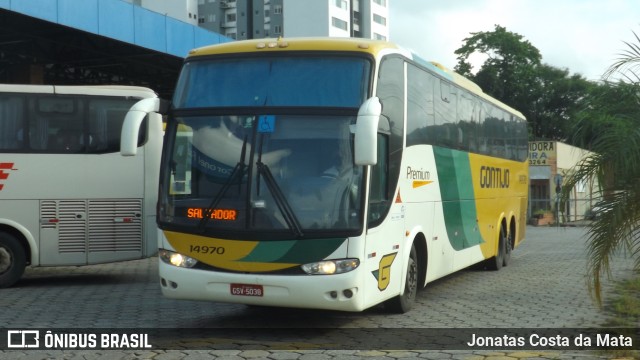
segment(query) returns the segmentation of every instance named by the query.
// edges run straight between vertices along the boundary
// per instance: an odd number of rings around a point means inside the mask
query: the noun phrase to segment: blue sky
[[[633,31],[640,35],[640,1],[636,0],[389,0],[390,13],[389,18],[390,40],[419,54],[426,59],[437,61],[452,69],[457,62],[454,51],[463,45],[463,41],[471,32],[492,31],[496,24],[521,35],[539,49],[545,63],[561,68],[567,68],[571,74],[578,73],[591,80],[598,80],[605,71],[626,48],[624,41],[635,42]],[[484,60],[479,58],[474,61],[479,64]]]

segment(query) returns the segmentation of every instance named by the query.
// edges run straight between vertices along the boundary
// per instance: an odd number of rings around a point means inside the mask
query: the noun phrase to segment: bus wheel
[[[385,302],[385,307],[389,312],[398,313],[405,313],[411,309],[415,301],[418,288],[418,267],[417,252],[414,244],[412,245],[408,262],[404,291],[403,294],[397,296]]]
[[[487,260],[487,268],[490,270],[499,270],[503,267],[505,259],[506,250],[506,246],[507,236],[506,238],[504,227],[501,227],[499,238],[498,251],[497,255]]]
[[[503,266],[508,266],[511,260],[512,247],[513,241],[513,231],[512,231],[506,236],[505,240],[505,244],[504,249],[505,249],[503,261]]]
[[[0,232],[0,288],[6,288],[18,281],[24,272],[26,264],[26,257],[24,249],[19,242],[14,236],[4,232]]]

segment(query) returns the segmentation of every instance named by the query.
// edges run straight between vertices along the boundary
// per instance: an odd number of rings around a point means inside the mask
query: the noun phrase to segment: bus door
[[[379,133],[377,142],[378,146],[377,165],[371,166],[370,175],[368,217],[367,221],[368,225],[365,248],[364,260],[366,269],[364,289],[368,289],[367,302],[378,303],[387,298],[397,295],[402,285],[404,261],[402,254],[403,244],[405,237],[405,207],[401,200],[399,193],[394,195],[395,189],[389,190],[388,158],[388,146],[389,136]]]

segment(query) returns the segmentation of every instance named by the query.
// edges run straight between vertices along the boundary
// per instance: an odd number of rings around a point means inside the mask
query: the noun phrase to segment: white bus
[[[123,157],[120,153],[121,133],[125,116],[135,103],[143,99],[158,100],[156,93],[147,88],[124,86],[58,86],[36,85],[0,85],[0,287],[9,287],[19,280],[27,266],[52,266],[96,264],[149,257],[157,252],[157,228],[155,222],[158,174],[163,131],[161,115],[153,113],[146,117],[134,144],[138,149],[136,157]]]
[[[496,271],[509,263],[511,251],[524,239],[528,182],[526,121],[521,113],[484,94],[479,87],[461,76],[390,43],[357,39],[300,39],[242,41],[196,49],[186,58],[169,113],[164,141],[159,190],[158,223],[162,231],[159,270],[162,293],[169,298],[229,302],[259,305],[359,311],[384,302],[393,311],[409,311],[419,288],[436,279],[479,262]]]

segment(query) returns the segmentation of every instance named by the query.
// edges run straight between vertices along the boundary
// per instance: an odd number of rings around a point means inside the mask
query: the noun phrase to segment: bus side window
[[[433,90],[435,77],[429,73],[418,68],[414,65],[408,65],[407,74],[408,85],[407,104],[407,146],[423,144],[428,144],[433,138],[431,131],[435,123],[434,95]]]
[[[379,72],[376,93],[382,103],[382,116],[380,117],[378,141],[378,164],[372,168],[373,173],[378,172],[380,183],[379,193],[373,197],[370,209],[370,228],[380,223],[390,210],[391,204],[389,198],[393,196],[398,183],[403,150],[405,99],[405,62],[402,58],[390,56],[382,60]],[[371,218],[371,216],[377,216],[377,219]]]
[[[23,146],[25,136],[24,131],[23,111],[24,105],[24,101],[21,97],[3,96],[0,99],[0,149],[5,150],[17,150],[22,148]]]
[[[62,128],[55,133],[49,141],[49,144],[52,144],[53,146],[51,150],[56,151],[75,153],[78,152],[82,152],[84,149],[82,137],[82,130],[71,128]]]
[[[120,141],[122,126],[128,110],[138,100],[134,99],[121,99],[98,98],[94,99],[89,99],[87,107],[89,111],[89,117],[86,119],[88,132],[86,135],[85,141],[89,153],[99,154],[102,153],[112,153],[120,151]],[[143,145],[146,140],[146,118],[140,128],[138,146]]]

